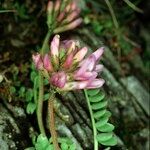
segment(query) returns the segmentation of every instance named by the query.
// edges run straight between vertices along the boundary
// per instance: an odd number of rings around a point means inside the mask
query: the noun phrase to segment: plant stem
[[[41,134],[43,134],[45,137],[46,133],[45,135],[45,129],[44,128],[42,116],[43,104],[43,95],[44,91],[43,82],[43,74],[42,76],[41,72],[39,72],[39,94],[37,106],[37,116],[38,124]]]
[[[106,3],[108,7],[112,17],[112,19],[114,23],[115,28],[118,29],[119,27],[115,14],[113,9],[109,0],[105,0]]]
[[[142,9],[138,8],[138,7],[128,0],[123,0],[126,4],[134,10],[140,13],[144,13]]]
[[[53,102],[54,98],[54,94],[51,95],[53,96],[50,96],[48,103],[48,113],[50,118],[49,123],[49,127],[52,139],[54,147],[55,150],[60,150],[57,139],[57,135],[55,127],[54,111],[54,103]]]
[[[41,134],[46,135],[45,133],[45,129],[44,128],[42,115],[43,113],[42,114],[43,108],[43,104],[44,86],[43,79],[44,81],[42,73],[39,71],[39,95],[37,105],[37,118],[38,124]],[[47,33],[43,43],[42,48],[40,51],[40,52],[43,56],[45,52],[47,47],[48,47],[48,42],[50,37],[52,33],[52,30],[49,30]]]
[[[52,33],[52,30],[50,28],[46,35],[44,41],[40,52],[42,55],[46,52],[48,45],[49,39]]]
[[[90,103],[87,93],[87,92],[88,91],[84,90],[85,95],[88,106],[88,108],[89,110],[92,123],[93,132],[94,142],[94,150],[98,150],[98,142],[96,138],[97,134],[97,131],[95,127],[95,121],[93,115],[92,109]]]

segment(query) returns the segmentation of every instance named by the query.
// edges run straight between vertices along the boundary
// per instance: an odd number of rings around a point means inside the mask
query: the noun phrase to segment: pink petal
[[[70,13],[65,20],[65,21],[69,23],[69,22],[73,21],[79,14],[80,12],[79,8],[78,10],[76,10]]]
[[[53,9],[53,2],[51,1],[49,1],[47,5],[47,11],[50,15],[52,13]]]
[[[64,19],[65,15],[65,12],[61,12],[58,17],[57,20],[59,22],[60,22]]]
[[[61,47],[65,49],[68,49],[71,45],[73,41],[74,40],[65,40],[61,42]]]
[[[102,79],[96,79],[92,81],[87,85],[86,89],[87,88],[88,89],[99,88],[106,82]]]
[[[63,68],[68,69],[70,68],[73,62],[73,51],[72,53],[68,55],[63,65]]]
[[[75,49],[76,43],[77,42],[73,41],[70,43],[70,47],[68,49],[67,54],[68,54],[72,53]]]
[[[82,61],[80,65],[79,64],[80,68],[76,71],[78,72],[76,72],[78,76],[82,75],[83,74],[87,71],[92,71],[94,69],[96,61],[96,59],[94,55],[90,55],[89,57]]]
[[[98,66],[97,64],[94,70],[94,71],[99,72],[101,72],[103,70],[104,66],[100,64],[98,64]]]
[[[57,33],[63,32],[69,30],[71,30],[75,28],[81,24],[83,20],[81,19],[83,18],[80,18],[76,19],[72,22],[63,26],[56,28],[54,31],[55,35]]]
[[[65,11],[67,13],[70,11],[71,7],[71,3],[70,3],[66,6]]]
[[[75,55],[74,58],[75,62],[79,62],[83,59],[86,54],[88,50],[85,46],[84,48],[80,49]]]
[[[51,43],[51,51],[50,52],[55,64],[57,65],[58,63],[59,50],[60,36],[59,35],[55,35]]]
[[[92,54],[96,57],[96,61],[99,60],[102,55],[104,51],[104,47],[102,47],[100,48],[93,53]]]
[[[40,70],[43,69],[43,64],[41,56],[38,52],[37,54],[33,54],[32,57],[34,63],[36,68]]]
[[[67,78],[66,74],[62,71],[62,72],[55,73],[54,76],[53,74],[50,80],[50,81],[53,85],[57,87],[62,88],[65,86]]]
[[[55,12],[59,11],[61,2],[60,0],[56,0],[54,10]]]
[[[70,82],[66,83],[64,87],[62,89],[63,91],[67,91],[79,89],[83,89],[86,88],[87,84],[88,86],[88,81],[83,81],[81,82]]]
[[[97,72],[85,72],[85,73],[79,76],[75,74],[74,75],[74,79],[77,80],[91,80],[96,78],[98,74]]]
[[[73,1],[71,4],[71,11],[76,10],[78,8],[76,2]]]
[[[43,64],[45,69],[49,71],[53,71],[53,67],[50,61],[50,58],[48,54],[45,54],[43,60]]]

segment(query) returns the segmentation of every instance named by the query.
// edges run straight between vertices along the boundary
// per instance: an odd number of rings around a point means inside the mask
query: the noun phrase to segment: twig
[[[0,10],[0,13],[4,13],[13,12],[14,13],[18,11],[15,10]]]
[[[58,139],[57,136],[56,130],[55,127],[54,110],[54,102],[53,104],[54,98],[54,94],[53,92],[49,99],[48,104],[48,111],[50,119],[49,122],[49,127],[52,139],[54,147],[55,150],[60,150],[57,139]]]
[[[108,1],[110,0],[105,0],[106,3],[108,7],[112,17],[115,27],[118,29],[119,27],[115,14],[110,2]]]
[[[133,3],[128,0],[123,0],[125,3],[135,11],[141,13],[143,13],[143,10],[134,5]]]

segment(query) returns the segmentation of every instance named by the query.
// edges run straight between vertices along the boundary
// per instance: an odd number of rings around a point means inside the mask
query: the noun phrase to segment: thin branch
[[[109,0],[105,0],[106,3],[108,7],[112,17],[112,19],[116,28],[118,29],[119,28],[119,24],[118,23],[113,9]]]
[[[144,13],[142,9],[138,8],[138,7],[128,0],[123,0],[125,3],[135,11],[140,13]]]
[[[49,121],[49,127],[52,139],[54,147],[55,150],[60,150],[58,143],[57,133],[55,128],[55,124],[54,111],[54,103],[53,103],[55,96],[54,98],[54,94],[52,94],[49,99],[48,104],[48,113],[50,118]]]

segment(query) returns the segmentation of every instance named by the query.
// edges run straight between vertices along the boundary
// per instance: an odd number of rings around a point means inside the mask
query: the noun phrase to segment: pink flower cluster
[[[78,18],[78,16],[80,12],[80,10],[77,6],[76,2],[73,0],[74,1],[66,0],[56,0],[55,2],[51,1],[48,2],[47,9],[47,23],[50,28],[54,28],[54,33],[59,33],[67,30],[71,30],[75,28],[79,25],[81,24],[82,20],[81,18]]]
[[[87,53],[88,49],[84,47],[80,49],[77,42],[70,40],[60,42],[60,38],[59,35],[55,35],[51,43],[49,53],[42,56],[38,53],[34,55],[33,56],[33,60],[35,65],[37,69],[42,71],[45,76],[49,80],[50,84],[56,87],[60,90],[65,90],[65,91],[77,89],[88,89],[97,88],[101,87],[104,83],[104,80],[100,78],[97,78],[98,74],[98,72],[101,72],[103,68],[103,65],[99,64],[98,63],[104,51],[104,47],[100,48],[88,56],[88,57],[84,58]]]

